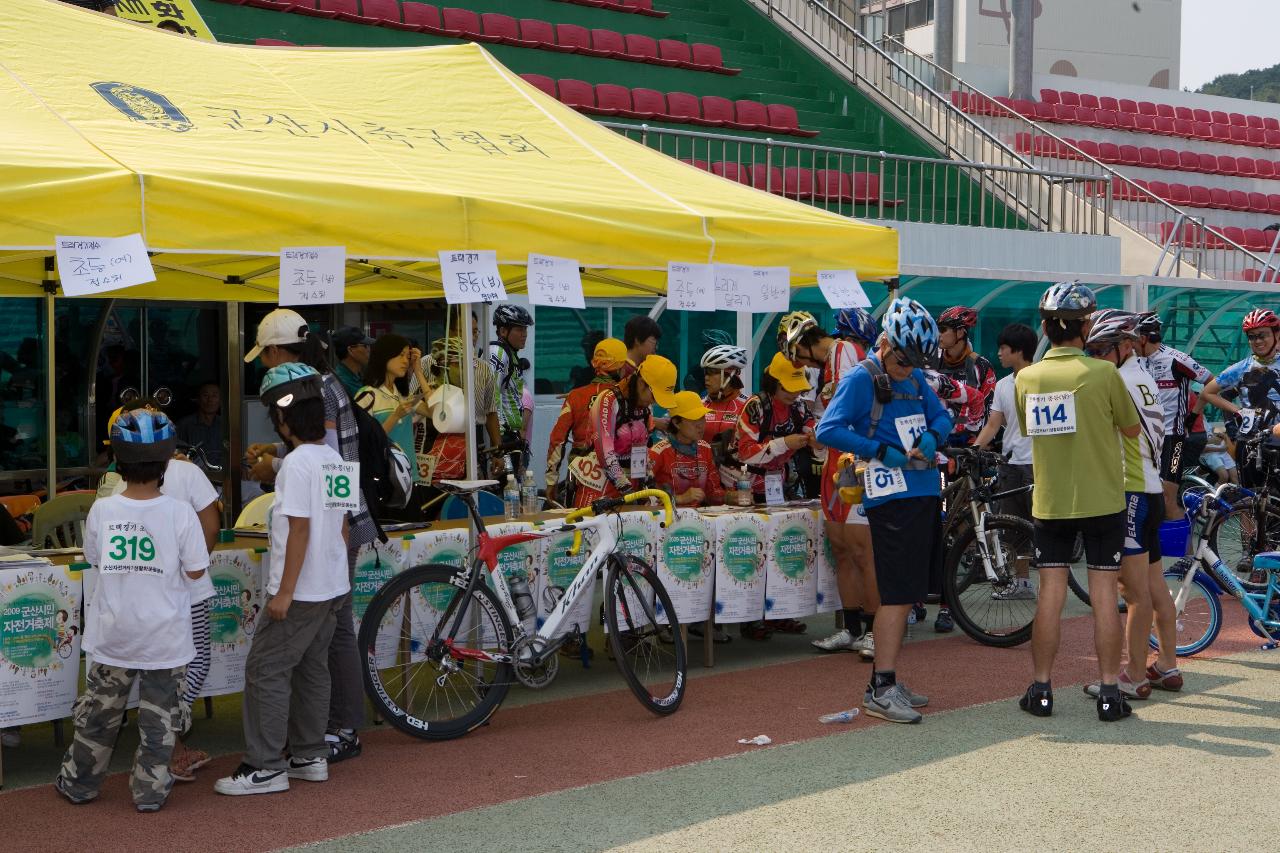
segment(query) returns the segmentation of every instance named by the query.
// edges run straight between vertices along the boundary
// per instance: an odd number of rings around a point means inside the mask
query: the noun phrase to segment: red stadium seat
[[[1096,109],[1094,115],[1094,121],[1097,126],[1103,128],[1115,128],[1117,124],[1117,112],[1107,109]]]
[[[1213,139],[1213,126],[1210,122],[1196,121],[1193,124],[1193,130],[1192,137],[1198,139],[1208,141]]]
[[[567,105],[593,113],[596,107],[594,90],[591,84],[581,80],[563,78],[558,80],[557,87],[559,100]]]
[[[1189,138],[1193,138],[1195,134],[1194,129],[1195,127],[1194,122],[1188,119],[1175,118],[1173,121],[1174,127],[1174,135]]]
[[[784,189],[783,193],[786,197],[796,199],[804,199],[811,198],[813,194],[813,176],[810,170],[794,167],[784,168]]]
[[[667,17],[669,13],[665,11],[654,10],[652,0],[621,0],[622,4],[628,12],[654,17]]]
[[[1208,174],[1219,174],[1220,171],[1216,154],[1198,153],[1199,166],[1198,171]]]
[[[726,98],[718,96],[703,96],[701,100],[701,118],[693,119],[693,123],[711,126],[721,126],[739,129],[747,129],[735,121],[733,103]]]
[[[1195,172],[1199,171],[1199,159],[1196,152],[1188,151],[1183,150],[1178,153],[1179,161],[1178,167],[1180,171]]]
[[[905,202],[903,200],[882,198],[879,176],[875,174],[866,172],[855,172],[853,176],[853,184],[854,204],[870,204],[875,203],[887,206],[896,206]]]
[[[1139,114],[1135,116],[1135,130],[1138,132],[1155,133],[1155,125],[1156,117],[1145,114]]]
[[[756,100],[737,100],[734,104],[734,110],[737,126],[746,129],[772,129],[766,105]]]
[[[626,117],[638,117],[633,108],[631,91],[628,87],[614,84],[595,84],[595,97],[597,106],[602,110],[609,110],[614,114]]]
[[[403,23],[411,26],[419,31],[431,33],[442,33],[443,29],[439,10],[433,5],[407,0],[400,5],[403,16]]]
[[[360,13],[356,0],[318,0],[317,7],[320,11],[332,12],[337,19],[355,23],[374,24],[377,19]]]
[[[691,50],[688,43],[671,39],[662,39],[657,42],[660,58],[673,61],[675,65],[692,66],[693,62]]]
[[[1212,122],[1216,124],[1229,124],[1230,120],[1228,114],[1222,111],[1215,110],[1210,113]]]
[[[552,23],[538,19],[524,18],[519,21],[520,36],[527,41],[534,42],[537,47],[547,50],[562,52],[572,52],[572,47],[559,45],[556,41],[555,29]]]
[[[819,131],[800,128],[798,122],[798,116],[794,107],[787,104],[772,103],[767,105],[766,110],[768,129],[779,132],[808,137],[818,136]]]
[[[551,77],[545,75],[529,73],[520,74],[521,77],[534,86],[554,98],[558,97],[555,82]]]
[[[1131,166],[1137,166],[1141,162],[1139,150],[1136,146],[1130,145],[1120,145],[1118,148],[1119,164]]]
[[[443,28],[446,34],[478,41],[493,42],[500,42],[500,37],[484,34],[479,15],[473,11],[466,9],[447,7],[442,10],[441,16]]]
[[[1194,121],[1194,112],[1192,108],[1181,106],[1174,106],[1174,116],[1176,120]]]
[[[1211,114],[1208,110],[1200,108],[1193,109],[1193,116],[1195,121],[1212,123],[1213,120]]]
[[[1280,148],[1280,130],[1274,130],[1268,129],[1264,131],[1265,147],[1272,148]]]
[[[1080,106],[1096,109],[1100,107],[1098,99],[1095,95],[1087,93],[1081,93],[1079,96],[1080,102],[1079,100]]]
[[[1244,114],[1236,112],[1228,114],[1229,122],[1231,125],[1248,128],[1248,123],[1247,119]]]
[[[596,56],[624,57],[627,53],[625,41],[621,33],[609,29],[598,28],[590,30],[592,47]]]
[[[1081,106],[1076,108],[1076,123],[1088,126],[1097,126],[1097,121],[1096,114],[1098,110],[1088,107]]]
[[[1233,144],[1238,144],[1243,145],[1248,144],[1248,128],[1234,124],[1229,126],[1230,137]]]
[[[1087,156],[1096,159],[1098,156],[1098,144],[1096,141],[1083,139],[1076,142],[1076,147]]]
[[[1229,209],[1231,205],[1229,191],[1221,188],[1210,188],[1210,207],[1217,209]]]
[[[1194,207],[1206,208],[1211,207],[1211,198],[1209,189],[1201,185],[1194,185],[1189,188],[1191,197],[1188,205]]]
[[[1252,178],[1257,176],[1254,158],[1250,157],[1237,157],[1236,160],[1237,174],[1241,177]]]
[[[1229,193],[1228,209],[1237,211],[1246,212],[1249,210],[1249,198],[1246,192],[1239,190],[1230,190]]]
[[[767,167],[763,164],[754,164],[751,168],[751,185],[756,189],[780,195],[782,194],[784,185],[781,167]]]
[[[1040,90],[1041,102],[1050,104],[1059,103],[1060,99],[1059,93],[1056,89],[1043,88]]]
[[[692,43],[691,49],[694,66],[702,70],[708,70],[725,74],[740,74],[741,68],[729,68],[724,65],[721,49],[716,45],[701,43]]]
[[[1011,98],[1004,96],[997,96],[993,99],[1000,105],[993,114],[1000,117],[1004,117],[1013,112],[1013,102]]]
[[[1235,157],[1228,155],[1220,155],[1217,157],[1218,171],[1219,174],[1229,175],[1233,176],[1237,174],[1237,162]]]
[[[1168,188],[1169,192],[1168,201],[1174,205],[1183,206],[1187,205],[1191,201],[1191,197],[1189,187],[1183,184],[1177,183],[1171,183]]]
[[[1157,117],[1163,117],[1171,119],[1176,118],[1176,113],[1174,109],[1170,104],[1160,103],[1156,105],[1156,113]]]
[[[1142,101],[1137,104],[1139,114],[1146,115],[1154,117],[1158,115],[1156,105],[1150,102]]]
[[[1178,152],[1172,149],[1163,148],[1158,151],[1160,168],[1170,170],[1178,170],[1180,166],[1180,161],[1178,156]]]
[[[1034,120],[1039,123],[1052,123],[1057,121],[1055,111],[1058,105],[1045,102],[1037,102],[1035,110],[1035,116]]]
[[[1117,112],[1121,112],[1118,100],[1116,98],[1108,96],[1099,97],[1099,105],[1101,109],[1107,109]]]
[[[591,45],[590,32],[585,28],[577,25],[560,23],[555,26],[557,43],[571,52],[592,56],[605,56],[607,53],[597,52]]]
[[[396,29],[416,29],[414,25],[404,24],[401,14],[401,8],[397,0],[363,0],[362,7],[363,14],[373,20],[375,25]]]
[[[1077,117],[1077,106],[1060,103],[1052,105],[1054,117],[1054,121],[1071,124],[1076,123]]]
[[[524,38],[516,19],[507,15],[495,13],[482,13],[481,18],[481,23],[483,30],[486,35],[495,37],[503,43],[519,47],[534,48],[540,46],[540,41]]]
[[[1033,153],[1032,134],[1028,132],[1020,132],[1015,134],[1015,150],[1019,153]]]
[[[1280,119],[1271,117],[1263,117],[1263,124],[1264,130],[1280,130]]]
[[[1266,232],[1260,229],[1252,228],[1246,228],[1244,231],[1244,241],[1241,245],[1248,249],[1255,251],[1262,252],[1269,250],[1271,244],[1270,235]]]
[[[1169,186],[1165,181],[1148,181],[1147,187],[1151,194],[1159,198],[1167,201],[1170,193]]]
[[[844,202],[849,202],[853,200],[853,188],[850,174],[836,170],[816,170],[814,177],[814,198],[829,202],[833,201]]]
[[[1137,114],[1126,112],[1120,112],[1116,114],[1117,121],[1116,123],[1117,129],[1129,131],[1136,131]]]
[[[1012,110],[1017,114],[1026,118],[1034,118],[1035,114],[1035,102],[1023,99],[1016,99],[1012,101]]]
[[[1273,162],[1271,161],[1259,158],[1254,161],[1255,170],[1257,177],[1267,179],[1274,179],[1276,175]]]
[[[1159,151],[1152,147],[1141,147],[1139,150],[1140,163],[1143,167],[1157,169],[1161,168]]]
[[[1215,141],[1230,143],[1231,139],[1229,124],[1215,122],[1212,126],[1212,136]]]
[[[1059,91],[1059,103],[1069,106],[1080,106],[1080,98],[1078,94],[1072,91]]]
[[[1139,111],[1136,101],[1129,99],[1119,99],[1119,111],[1125,113],[1134,114],[1136,115]]]
[[[1265,131],[1260,128],[1248,127],[1246,131],[1247,144],[1256,147],[1265,147]]]
[[[1268,194],[1268,203],[1269,213],[1273,215],[1280,215],[1280,194]]]
[[[700,104],[696,96],[682,92],[668,92],[666,96],[668,114],[674,122],[691,122],[695,119],[701,119]]]
[[[1266,193],[1258,192],[1248,192],[1248,207],[1250,212],[1266,214],[1269,210],[1269,204]]]
[[[329,9],[322,9],[317,6],[317,0],[287,0],[288,11],[309,16],[333,19],[337,17],[337,11]]]
[[[1103,142],[1098,144],[1098,150],[1097,159],[1104,163],[1111,164],[1116,164],[1121,162],[1119,152],[1119,148],[1116,144],[1108,142]]]
[[[1220,235],[1228,241],[1240,246],[1245,246],[1246,237],[1243,229],[1236,226],[1229,226],[1221,227],[1215,229]]]
[[[660,57],[656,40],[646,35],[628,34],[623,38],[627,54],[632,59],[639,59],[651,64],[670,66],[675,66],[679,64],[677,61]]]
[[[680,158],[680,162],[685,163],[703,171],[709,171],[709,165],[707,161],[687,158]]]
[[[1251,128],[1261,129],[1265,129],[1265,125],[1261,116],[1251,114],[1246,116],[1247,122],[1247,126]]]
[[[1176,135],[1174,119],[1170,117],[1159,116],[1154,119],[1154,130],[1157,134],[1169,136]]]
[[[734,162],[718,161],[710,164],[710,169],[712,173],[729,180],[747,185],[751,185],[751,170],[741,164]]]
[[[633,111],[638,118],[656,118],[660,119],[669,118],[666,99],[663,93],[656,90],[645,88],[636,88],[631,91],[633,106]]]

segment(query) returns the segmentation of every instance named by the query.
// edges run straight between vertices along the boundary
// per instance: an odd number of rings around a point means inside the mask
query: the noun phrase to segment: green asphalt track
[[[1276,780],[1280,765],[1280,659],[1277,652],[1246,652],[1221,659],[1183,661],[1188,691],[1137,703],[1135,718],[1117,724],[1101,725],[1079,685],[1057,685],[1054,718],[1034,722],[1040,733],[1028,735],[1027,720],[1006,700],[931,715],[919,726],[882,725],[803,742],[770,746],[732,757],[693,764],[309,845],[307,849],[351,853],[417,850],[492,851],[889,850],[1019,851],[1024,850],[1252,851],[1274,849]]]

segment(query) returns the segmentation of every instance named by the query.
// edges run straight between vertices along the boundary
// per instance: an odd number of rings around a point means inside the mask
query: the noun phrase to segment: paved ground
[[[960,636],[911,644],[900,670],[933,699],[924,724],[907,727],[860,719],[850,726],[823,726],[816,716],[857,704],[868,669],[851,655],[812,656],[799,637],[725,647],[725,666],[694,672],[685,706],[672,718],[653,718],[619,687],[606,659],[588,671],[569,669],[548,693],[516,691],[491,726],[453,743],[424,744],[390,731],[368,730],[364,757],[335,767],[326,785],[297,784],[286,794],[232,801],[213,794],[211,780],[235,767],[238,723],[233,700],[224,700],[195,740],[221,755],[195,784],[181,786],[158,815],[133,814],[122,774],[110,778],[99,803],[77,809],[59,801],[46,785],[58,760],[46,727],[31,728],[21,749],[5,751],[6,789],[0,796],[0,833],[23,850],[117,850],[125,833],[131,850],[217,849],[260,850],[306,845],[345,851],[411,850],[442,846],[452,850],[636,850],[1019,849],[1068,846],[1078,849],[1258,849],[1268,844],[1269,812],[1240,806],[1270,789],[1280,747],[1280,656],[1257,652],[1257,640],[1233,617],[1208,657],[1186,662],[1187,690],[1140,704],[1133,720],[1103,726],[1078,686],[1093,673],[1089,619],[1071,619],[1064,632],[1064,657],[1055,675],[1057,713],[1045,721],[1016,712],[1012,702],[1028,679],[1028,651],[985,649]],[[744,747],[736,739],[764,733],[774,746]],[[116,762],[126,765],[134,742],[123,739]],[[42,815],[39,831],[31,829],[30,815]]]

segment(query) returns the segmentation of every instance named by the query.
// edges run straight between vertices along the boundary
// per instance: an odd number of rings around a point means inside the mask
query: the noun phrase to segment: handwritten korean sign
[[[64,294],[71,296],[93,295],[157,280],[141,235],[133,234],[114,238],[96,237],[58,236],[55,241],[55,252],[58,272]]]
[[[715,269],[715,297],[717,309],[750,313],[786,312],[789,308],[790,290],[790,276],[788,267],[753,267],[736,265],[716,264]]]
[[[871,308],[871,303],[858,280],[855,270],[820,270],[817,274],[817,282],[829,305],[834,309],[855,308]]]
[[[667,291],[668,308],[689,311],[714,311],[717,306],[713,265],[704,264],[668,262]]]
[[[508,297],[496,263],[496,252],[492,250],[471,250],[467,251],[439,251],[442,278],[447,304],[506,301]]]
[[[531,304],[580,309],[586,309],[579,266],[576,260],[530,253],[528,257],[527,278],[528,295]]]
[[[296,247],[281,249],[279,279],[279,305],[342,304],[345,300],[345,247]]]

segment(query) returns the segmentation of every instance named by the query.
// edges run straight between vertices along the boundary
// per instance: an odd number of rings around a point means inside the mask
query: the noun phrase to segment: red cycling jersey
[[[591,409],[600,393],[612,384],[597,377],[595,381],[571,390],[566,396],[550,437],[546,478],[547,487],[554,486],[558,479],[560,463],[564,455],[564,445],[572,439],[571,457],[586,454],[592,445]]]
[[[724,503],[724,492],[712,453],[711,445],[705,441],[698,441],[692,455],[678,449],[670,439],[664,439],[650,448],[650,466],[655,484],[670,491],[678,506],[715,506]],[[680,497],[692,488],[699,488],[705,493],[702,501],[685,500]]]

